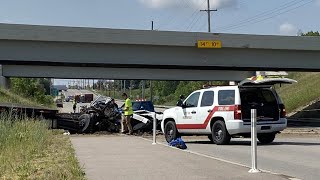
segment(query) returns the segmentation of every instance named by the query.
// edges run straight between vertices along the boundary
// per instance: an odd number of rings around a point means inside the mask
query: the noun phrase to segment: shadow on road
[[[272,144],[269,145],[289,145],[304,146],[319,146],[320,144],[320,143],[314,142],[315,143],[309,142],[276,142]]]
[[[262,144],[258,143],[259,146],[268,146],[281,145],[285,145],[302,146],[319,146],[320,144],[320,143],[314,142],[290,142],[282,141],[280,142],[274,142],[270,144]],[[231,141],[229,145],[242,146],[251,146],[251,141]],[[210,141],[187,141],[186,144],[210,144],[215,145]]]

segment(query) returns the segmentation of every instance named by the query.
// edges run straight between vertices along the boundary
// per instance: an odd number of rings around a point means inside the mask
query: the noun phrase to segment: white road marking
[[[181,151],[196,155],[207,158],[212,159],[223,162],[230,164],[231,164],[243,167],[250,169],[252,168],[248,166],[240,163],[234,162],[227,160],[211,156],[196,152],[189,150],[183,150],[175,147],[169,146],[166,144],[159,142],[157,142],[157,144],[170,148]],[[302,180],[291,176],[290,176],[278,173],[276,173],[266,170],[258,169],[262,172],[265,173],[273,174],[274,175],[283,176],[289,179],[290,180]],[[139,138],[147,141],[152,142],[152,140],[142,137],[137,137]]]

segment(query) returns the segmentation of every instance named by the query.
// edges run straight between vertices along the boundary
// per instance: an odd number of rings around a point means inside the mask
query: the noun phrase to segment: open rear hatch
[[[286,78],[268,78],[260,79],[250,78],[252,79],[247,79],[241,82],[240,82],[239,86],[241,87],[252,86],[272,86],[276,84],[288,84],[297,83],[297,81],[292,79]]]
[[[250,122],[251,116],[251,109],[257,109],[257,113],[258,121],[278,121],[280,116],[281,109],[280,105],[281,101],[275,91],[270,87],[276,84],[290,84],[298,82],[292,79],[284,78],[273,78],[257,79],[251,78],[253,79],[248,79],[243,81],[239,84],[240,90],[241,105],[242,113],[242,118],[244,122]]]

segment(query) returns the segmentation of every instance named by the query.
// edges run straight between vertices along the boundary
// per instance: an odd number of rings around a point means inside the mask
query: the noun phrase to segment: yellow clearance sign
[[[216,41],[200,40],[199,40],[197,44],[198,44],[198,48],[222,48],[222,42],[217,40]]]

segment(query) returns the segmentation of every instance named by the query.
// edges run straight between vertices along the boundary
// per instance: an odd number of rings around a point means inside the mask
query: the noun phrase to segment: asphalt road
[[[68,91],[63,91],[63,93],[65,97],[78,95],[81,94],[92,94],[92,92],[88,90],[69,89]],[[73,112],[73,103],[71,102],[64,102],[63,107],[64,108],[60,108],[59,111],[61,113],[68,113]],[[80,108],[80,106],[85,106],[85,105],[89,106],[91,104],[89,103],[78,103],[77,105],[76,112],[79,112]],[[98,97],[95,94],[94,93],[94,99]]]
[[[83,94],[94,94],[94,99],[97,97],[92,91],[88,90],[84,90],[72,89],[68,89],[68,91],[63,91],[63,93],[65,96],[65,97],[78,95]]]
[[[164,179],[173,180],[223,179],[264,180],[275,180],[286,179],[285,177],[268,173],[252,174],[248,173],[249,168],[244,167],[220,161],[210,158],[193,154],[176,149],[167,147],[160,145],[151,145],[151,142],[138,137],[128,136],[116,136],[112,135],[106,136],[83,136],[72,136],[71,140],[74,147],[81,166],[85,168],[86,175],[89,180],[109,179],[116,180],[137,180],[166,180]]]
[[[320,174],[320,135],[315,135],[311,136],[307,135],[291,135],[281,135],[277,137],[274,143],[269,145],[258,145],[258,168],[276,173],[287,175],[301,179],[319,180]],[[206,137],[183,137],[187,144],[188,150],[205,155],[237,163],[248,166],[251,166],[251,148],[250,139],[232,139],[230,145],[218,146],[209,142]],[[157,139],[164,144],[167,144],[162,135]]]
[[[268,145],[258,145],[258,168],[261,169],[302,179],[319,179],[320,175],[320,135],[307,136],[307,135],[281,135],[276,138],[275,143]],[[187,142],[188,150],[197,153],[207,156],[225,160],[247,166],[251,166],[251,159],[250,139],[232,139],[231,144],[224,146],[218,146],[210,143],[206,137],[182,137]],[[71,112],[72,110],[72,103],[65,103],[65,110]],[[163,136],[159,136],[158,140],[164,144],[166,144]],[[117,102],[120,107],[124,101],[118,100]],[[159,111],[164,111],[163,107],[156,110]],[[76,91],[71,91],[71,93],[79,93]],[[201,161],[197,162],[201,164]]]

